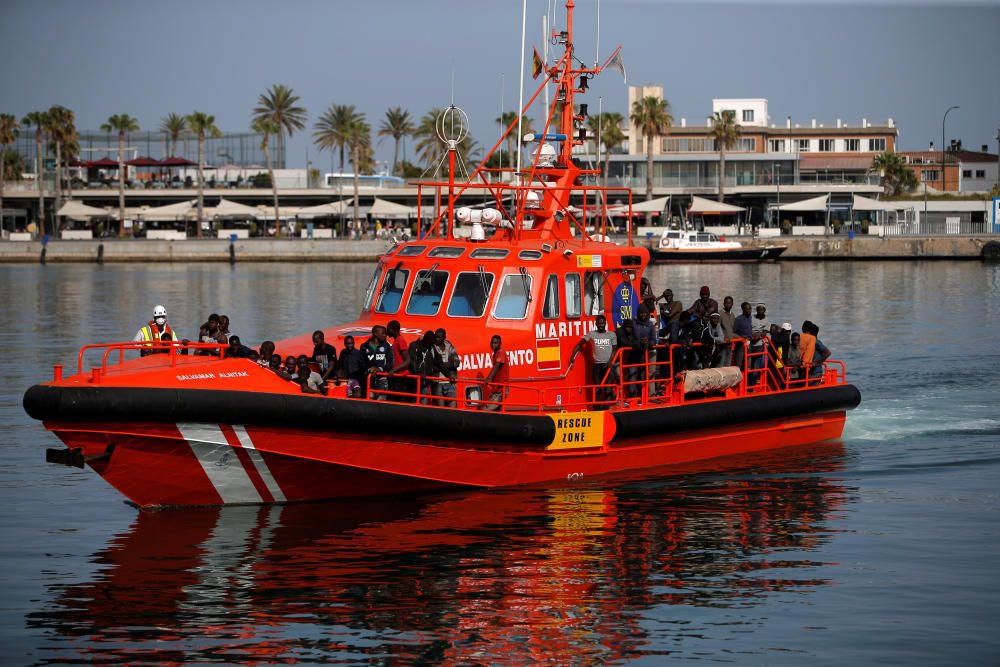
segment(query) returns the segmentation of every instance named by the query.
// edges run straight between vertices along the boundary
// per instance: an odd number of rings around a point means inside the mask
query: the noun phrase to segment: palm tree
[[[400,140],[404,137],[412,134],[415,129],[409,112],[399,107],[394,107],[387,110],[378,132],[378,136],[391,136],[394,140],[394,154],[392,166],[392,174],[396,174],[398,161]]]
[[[283,136],[286,132],[290,138],[296,131],[304,129],[307,116],[307,109],[296,104],[300,98],[294,94],[291,88],[283,84],[273,84],[269,90],[259,96],[257,105],[253,110],[253,121],[262,120],[271,120],[278,129],[275,134],[277,138],[277,148],[282,160],[283,166],[285,158]]]
[[[709,138],[713,139],[719,152],[720,163],[718,181],[718,201],[723,203],[724,195],[725,167],[725,152],[736,145],[739,137],[739,127],[735,120],[735,110],[725,110],[720,112],[715,112],[712,121],[712,125],[708,133]]]
[[[125,140],[127,133],[139,131],[138,121],[127,114],[116,114],[109,117],[107,122],[101,125],[100,130],[107,132],[117,131],[118,137],[118,179],[119,201],[119,237],[125,236],[125,214],[124,191],[125,167],[124,162]]]
[[[200,237],[202,233],[202,227],[204,216],[204,167],[203,158],[206,135],[213,138],[220,137],[222,133],[215,124],[215,116],[196,111],[187,116],[187,122],[190,130],[197,136],[198,142],[198,195],[196,236]]]
[[[345,138],[350,151],[353,175],[354,219],[356,228],[359,223],[359,174],[365,167],[365,161],[370,162],[371,130],[363,115],[351,123],[347,129]]]
[[[604,187],[607,187],[607,183],[609,171],[609,160],[611,149],[620,145],[626,138],[621,126],[625,119],[619,112],[605,112],[588,118],[588,128],[595,138],[595,142],[599,140],[604,149],[603,177],[604,181]]]
[[[655,138],[663,135],[672,123],[672,119],[669,102],[654,96],[648,96],[637,100],[633,103],[631,113],[631,120],[646,138],[647,167],[646,172],[646,200],[650,201],[653,197],[653,142]],[[646,225],[651,223],[652,213],[646,213]]]
[[[267,118],[261,118],[254,121],[251,128],[254,133],[261,135],[261,148],[264,154],[271,184],[273,197],[275,217],[275,234],[278,235],[280,228],[279,199],[273,167],[272,159],[269,147],[270,136],[275,135],[280,133],[280,129],[275,122]]]
[[[48,111],[46,115],[48,122],[47,129],[51,142],[55,149],[56,187],[55,209],[57,213],[62,204],[62,170],[63,148],[69,145],[76,146],[77,142],[77,134],[75,126],[75,115],[73,111],[60,105],[53,105]],[[57,215],[54,231],[58,232],[60,227]]]
[[[167,137],[167,156],[170,157],[174,156],[181,135],[188,129],[186,117],[175,113],[171,112],[161,120],[160,129]]]
[[[317,121],[314,125],[313,139],[318,148],[331,150],[335,148],[339,149],[340,159],[340,172],[343,173],[345,161],[345,152],[347,145],[347,137],[351,127],[356,121],[365,119],[363,114],[359,113],[353,105],[340,105],[332,104]]]
[[[441,108],[433,108],[422,117],[413,133],[419,158],[427,168],[438,165],[447,153],[448,148],[438,135],[437,125],[438,119],[448,110]],[[479,147],[477,143],[468,133],[458,144],[457,151],[467,159],[472,160],[479,152]]]
[[[911,189],[917,185],[916,175],[906,164],[904,158],[898,154],[887,151],[875,156],[869,169],[869,173],[879,173],[882,177],[882,183],[885,194],[896,196],[903,190]]]
[[[38,231],[41,236],[45,234],[45,221],[43,165],[43,156],[42,149],[45,130],[48,125],[47,113],[43,111],[36,111],[27,113],[22,120],[22,124],[27,127],[35,127],[36,154],[35,175],[36,184],[38,188]]]
[[[15,116],[8,114],[0,114],[0,231],[3,231],[3,219],[2,214],[3,210],[4,180],[6,177],[6,164],[7,146],[12,144],[18,139],[20,126]]]

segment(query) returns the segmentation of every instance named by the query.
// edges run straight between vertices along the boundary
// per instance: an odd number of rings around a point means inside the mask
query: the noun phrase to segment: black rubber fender
[[[981,253],[981,259],[988,261],[1000,261],[1000,242],[994,241],[989,241],[982,246]]]

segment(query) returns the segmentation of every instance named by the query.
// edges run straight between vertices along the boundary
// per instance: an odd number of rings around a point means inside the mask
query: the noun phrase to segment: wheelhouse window
[[[434,315],[439,311],[442,297],[448,280],[448,271],[419,270],[417,273],[406,310],[406,314],[417,315]]]
[[[578,318],[582,315],[581,306],[582,302],[581,285],[581,278],[579,273],[568,273],[565,277],[566,318]]]
[[[537,260],[541,259],[542,255],[541,251],[535,250],[523,250],[518,253],[518,258],[524,260]]]
[[[476,259],[503,259],[509,254],[509,250],[498,248],[476,248],[470,255],[471,258]]]
[[[393,314],[399,310],[405,288],[408,281],[409,274],[409,270],[405,269],[393,268],[386,273],[376,305],[375,311],[381,313]]]
[[[526,315],[531,287],[531,277],[525,274],[511,274],[504,276],[494,310],[494,318],[507,320],[523,319]]]
[[[488,300],[495,278],[494,274],[483,272],[463,272],[458,274],[454,289],[447,310],[447,314],[452,317],[463,317],[478,318],[484,314]]]
[[[560,315],[559,288],[559,279],[557,275],[552,274],[547,277],[545,295],[543,303],[543,310],[542,315],[544,319],[557,319]]]
[[[456,258],[461,256],[465,252],[465,248],[459,247],[441,246],[431,250],[428,254],[428,257],[441,258]]]
[[[426,250],[426,245],[407,245],[398,250],[398,256],[403,257],[409,257],[418,256]]]
[[[366,311],[370,309],[375,292],[383,273],[383,268],[382,264],[379,264],[374,272],[370,281],[367,287],[363,309]]]
[[[584,279],[584,305],[585,311],[588,316],[595,316],[604,313],[604,294],[603,287],[604,277],[602,272],[598,271],[585,272]]]

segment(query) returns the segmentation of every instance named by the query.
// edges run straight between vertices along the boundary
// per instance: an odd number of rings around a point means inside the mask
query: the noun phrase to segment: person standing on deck
[[[498,335],[493,335],[490,343],[493,366],[490,372],[483,381],[485,392],[489,402],[482,408],[486,410],[500,410],[507,390],[506,384],[509,380],[509,359],[507,354],[502,348],[502,338]]]
[[[616,333],[607,330],[607,321],[605,315],[600,315],[595,318],[596,328],[584,335],[574,348],[570,355],[569,364],[570,369],[583,346],[588,345],[592,348],[593,362],[592,381],[594,385],[617,385],[619,378],[616,367],[610,363],[617,346],[618,340]],[[602,401],[614,401],[616,392],[613,386],[607,386],[603,388],[595,388],[595,395],[596,409],[605,409],[609,406]]]
[[[169,350],[165,346],[156,344],[164,342],[174,342],[178,341],[176,334],[167,323],[167,312],[164,306],[156,305],[153,311],[153,317],[147,324],[140,328],[133,338],[133,342],[146,343],[145,347],[140,350],[140,355],[145,356],[157,353],[165,353]],[[162,349],[152,349],[158,346]]]

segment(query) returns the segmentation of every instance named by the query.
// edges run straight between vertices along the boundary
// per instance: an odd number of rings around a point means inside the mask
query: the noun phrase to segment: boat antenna
[[[523,108],[524,80],[525,48],[526,26],[526,18],[527,0],[522,0],[522,20],[521,43],[520,74],[517,136],[517,160],[516,167],[518,173],[521,168],[521,145]]]
[[[597,0],[596,7],[596,39],[595,52],[594,67],[596,68],[600,62],[599,57],[600,35],[600,0]]]

